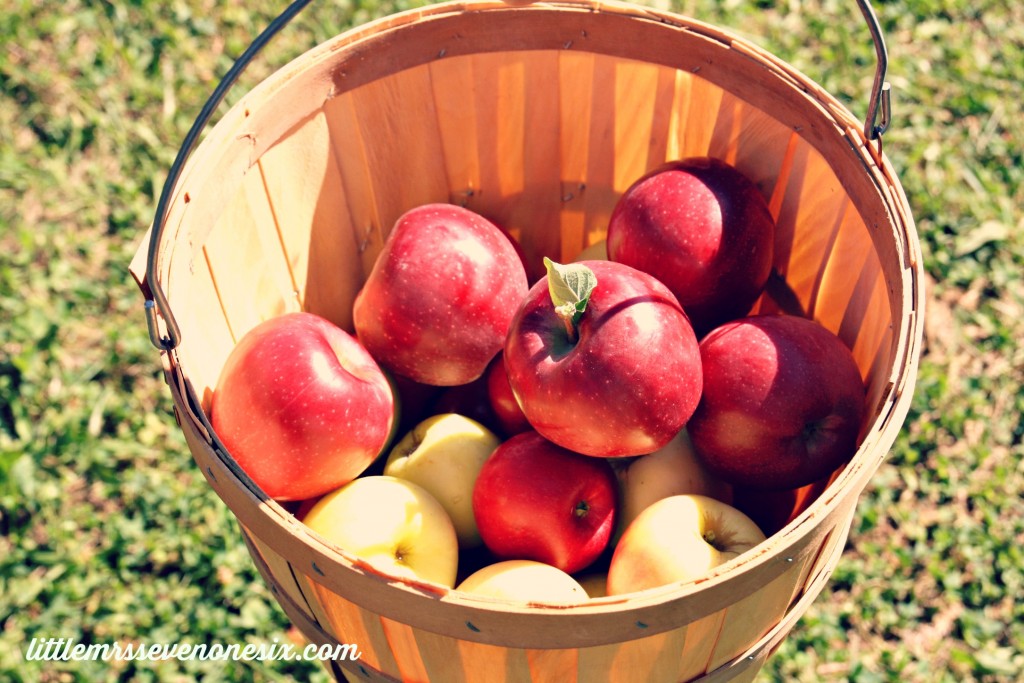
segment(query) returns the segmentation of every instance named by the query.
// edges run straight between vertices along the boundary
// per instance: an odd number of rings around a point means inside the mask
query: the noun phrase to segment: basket
[[[586,0],[518,5],[476,0],[430,6],[380,19],[323,43],[266,79],[233,106],[197,147],[198,133],[245,62],[305,3],[294,5],[243,56],[204,109],[169,176],[153,227],[131,267],[145,295],[150,330],[161,356],[178,420],[198,467],[240,523],[250,555],[289,618],[313,644],[356,644],[362,657],[328,662],[333,675],[360,681],[496,681],[611,682],[750,681],[827,583],[843,551],[860,494],[891,446],[908,412],[920,349],[924,307],[919,245],[904,193],[881,149],[877,110],[885,117],[884,44],[866,125],[817,85],[767,52],[712,25],[634,5]],[[251,482],[219,441],[206,416],[209,398],[233,342],[259,321],[296,309],[317,312],[351,331],[351,304],[396,217],[418,203],[450,202],[471,208],[510,230],[534,264],[544,255],[566,260],[603,238],[613,204],[632,180],[668,159],[712,155],[736,165],[758,184],[779,224],[772,285],[755,310],[796,309],[837,333],[852,350],[868,386],[869,412],[856,456],[766,542],[702,580],[564,608],[519,605],[388,579],[311,532]]]

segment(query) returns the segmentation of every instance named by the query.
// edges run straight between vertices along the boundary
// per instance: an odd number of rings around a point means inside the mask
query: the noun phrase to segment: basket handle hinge
[[[891,88],[889,83],[885,80],[888,66],[888,54],[883,34],[876,14],[869,0],[856,0],[867,24],[874,45],[877,62],[864,128],[864,135],[869,140],[880,140],[881,136],[889,127],[891,120]]]
[[[248,65],[272,38],[313,0],[293,0],[289,6],[275,19],[265,29],[233,64],[204,105],[185,138],[169,171],[158,201],[149,241],[143,291],[147,294],[145,308],[150,337],[154,346],[161,351],[171,351],[180,344],[181,333],[158,278],[158,262],[159,248],[167,217],[171,194],[180,177],[186,162],[197,144],[201,134],[228,92]],[[159,329],[161,319],[163,323],[164,333]]]

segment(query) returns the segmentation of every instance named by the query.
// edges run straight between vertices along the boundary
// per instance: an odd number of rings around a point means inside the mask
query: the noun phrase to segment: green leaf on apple
[[[577,323],[585,310],[593,291],[597,284],[597,277],[590,268],[580,263],[574,263],[565,265],[557,263],[544,256],[544,263],[547,270],[549,291],[555,308],[563,318],[571,318],[573,324]]]

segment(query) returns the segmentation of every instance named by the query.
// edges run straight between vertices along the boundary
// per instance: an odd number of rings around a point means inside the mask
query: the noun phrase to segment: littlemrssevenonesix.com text
[[[362,655],[356,644],[308,644],[301,649],[289,643],[282,644],[275,639],[273,643],[256,644],[186,643],[89,643],[77,642],[72,638],[37,638],[32,639],[25,652],[25,660],[30,661],[161,661],[165,660],[244,661],[319,661],[358,660]]]

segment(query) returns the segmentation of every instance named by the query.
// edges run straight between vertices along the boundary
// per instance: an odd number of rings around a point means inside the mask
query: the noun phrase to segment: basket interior
[[[608,217],[622,191],[642,173],[668,160],[709,154],[734,164],[759,185],[778,223],[774,265],[807,314],[838,334],[851,349],[868,384],[870,405],[878,401],[893,365],[893,315],[881,260],[863,217],[831,166],[811,143],[769,114],[696,74],[661,65],[600,54],[538,50],[456,56],[405,69],[333,97],[302,118],[287,122],[286,130],[237,178],[201,239],[174,245],[168,288],[175,312],[182,330],[181,362],[200,397],[208,398],[232,344],[259,321],[299,308],[320,314],[352,332],[350,306],[396,218],[408,208],[427,202],[449,202],[472,208],[507,229],[520,241],[538,277],[542,255],[565,261],[604,237]],[[775,303],[765,295],[753,311],[771,310]],[[286,116],[289,112],[272,101],[263,104]],[[215,187],[192,190],[213,195]]]

